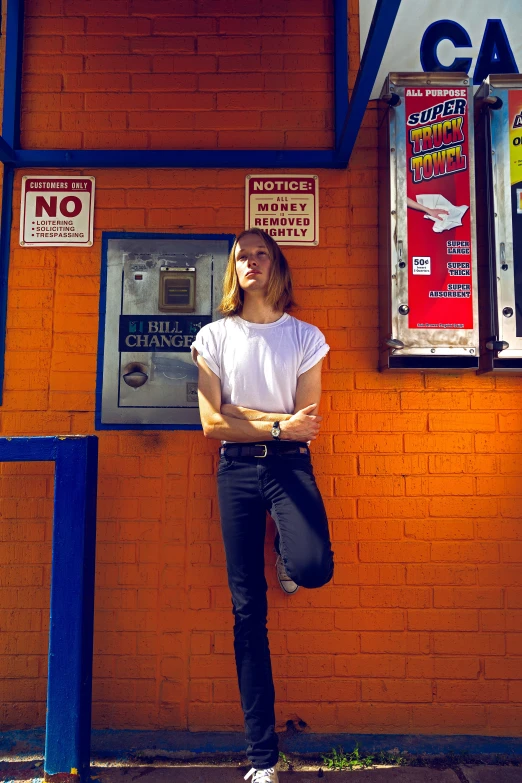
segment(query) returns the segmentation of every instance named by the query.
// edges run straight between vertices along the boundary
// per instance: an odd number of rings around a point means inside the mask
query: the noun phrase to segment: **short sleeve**
[[[298,377],[311,368],[326,356],[330,348],[326,342],[323,333],[316,327],[312,327],[307,330],[303,344],[303,357],[297,372]]]
[[[221,379],[221,365],[220,358],[219,341],[217,336],[212,328],[213,324],[208,324],[199,331],[191,347],[191,355],[193,360],[197,365],[197,359],[194,352],[194,349],[201,355],[211,370]]]

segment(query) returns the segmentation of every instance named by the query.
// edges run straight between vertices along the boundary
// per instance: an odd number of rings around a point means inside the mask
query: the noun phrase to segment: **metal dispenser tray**
[[[190,349],[199,329],[219,316],[217,310],[222,294],[222,283],[230,246],[228,239],[210,239],[137,236],[132,238],[110,238],[107,243],[107,272],[101,416],[101,425],[194,425],[200,423],[197,393],[197,368],[191,357]]]
[[[502,74],[488,76],[475,95],[475,111],[477,147],[478,240],[481,281],[481,371],[522,371],[522,75]]]
[[[381,343],[380,369],[477,369],[479,348],[475,223],[475,198],[473,152],[473,124],[470,120],[473,90],[465,73],[390,73],[381,92],[379,132],[379,242],[380,248],[379,271]]]

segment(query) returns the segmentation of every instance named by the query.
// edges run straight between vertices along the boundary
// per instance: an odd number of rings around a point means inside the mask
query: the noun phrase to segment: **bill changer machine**
[[[98,412],[98,423],[102,428],[116,426],[192,426],[200,424],[197,393],[197,368],[191,357],[191,346],[199,330],[218,316],[217,308],[221,299],[223,278],[230,246],[229,237],[210,238],[134,235],[109,235],[104,241],[105,311],[102,315],[103,339],[101,394],[101,408]]]
[[[475,98],[475,110],[477,149],[477,187],[479,256],[481,277],[481,320],[482,328],[481,355],[481,371],[522,372],[522,77],[518,75],[490,75],[477,92]]]
[[[380,99],[379,186],[380,268],[381,369],[477,369],[479,353],[473,143],[473,95],[467,74],[461,73],[390,73],[384,85]]]

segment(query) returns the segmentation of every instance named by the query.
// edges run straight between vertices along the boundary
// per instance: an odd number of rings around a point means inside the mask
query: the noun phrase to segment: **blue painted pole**
[[[162,168],[336,168],[337,164],[333,150],[150,150],[22,150],[16,149],[14,163],[15,167],[33,167],[116,168],[121,167]]]
[[[0,221],[0,406],[3,400],[3,387],[5,360],[5,349],[8,293],[8,281],[10,250],[14,172],[13,166],[5,163],[3,172],[2,193],[2,203]]]
[[[13,149],[9,146],[2,136],[0,136],[0,162],[5,163],[10,163],[14,162],[14,153]]]
[[[98,440],[96,436],[57,438],[55,485],[48,675],[47,710],[44,771],[47,780],[70,781],[88,781],[90,759],[94,591],[97,467]]]
[[[347,165],[357,137],[367,106],[388,42],[400,5],[401,0],[377,0],[376,6],[357,77],[337,146],[336,158],[340,166]]]
[[[14,149],[20,146],[20,112],[21,90],[23,46],[24,16],[24,5],[23,0],[7,0],[7,8],[5,42],[6,40],[5,62],[2,136],[7,145]]]
[[[348,78],[349,63],[348,44],[348,21],[347,0],[334,0],[334,112],[335,134],[335,147],[337,148],[343,128],[343,124],[348,110],[348,93],[349,89]]]

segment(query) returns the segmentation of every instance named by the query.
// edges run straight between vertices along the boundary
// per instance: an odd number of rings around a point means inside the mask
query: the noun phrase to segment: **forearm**
[[[226,403],[221,406],[221,412],[224,416],[242,420],[266,422],[272,422],[276,420],[281,421],[286,421],[290,419],[293,414],[277,413],[273,413],[261,411],[240,406],[229,403]]]
[[[207,421],[203,422],[204,435],[209,438],[223,440],[248,443],[268,440],[272,440],[271,430],[272,426],[271,422],[257,421],[252,421],[245,419],[241,419],[219,413],[215,413]]]

